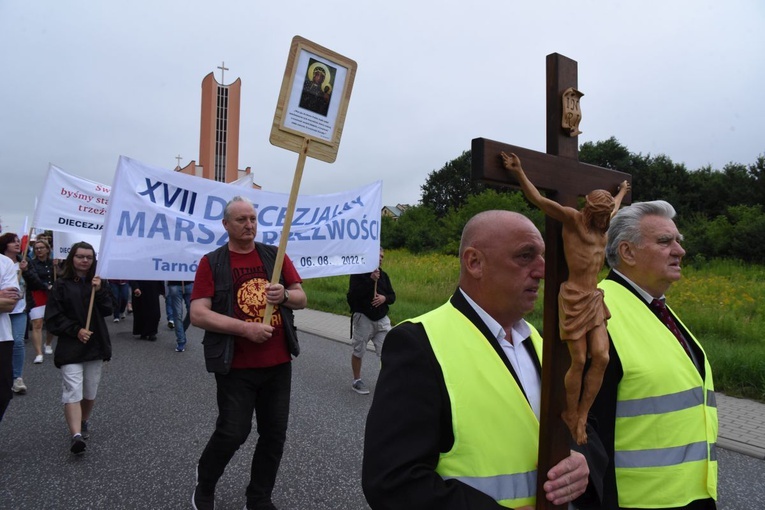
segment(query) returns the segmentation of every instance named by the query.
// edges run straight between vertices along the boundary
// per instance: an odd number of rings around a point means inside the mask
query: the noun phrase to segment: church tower
[[[241,89],[241,79],[237,78],[234,82],[228,85],[217,82],[212,71],[202,79],[201,112],[199,150],[199,162],[192,161],[185,167],[175,167],[177,171],[221,182],[230,183],[250,173],[250,166],[243,170],[238,168]],[[224,63],[217,68],[222,70],[221,81],[224,82],[224,74],[227,69]]]

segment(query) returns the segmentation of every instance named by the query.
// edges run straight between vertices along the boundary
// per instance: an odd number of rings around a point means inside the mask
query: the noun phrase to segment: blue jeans
[[[246,440],[251,430],[253,411],[256,417],[258,438],[252,460],[249,484],[246,491],[248,507],[256,507],[270,502],[285,443],[289,412],[291,385],[291,362],[272,367],[248,369],[233,369],[226,375],[216,374],[218,413],[216,428],[203,452],[198,465],[198,483],[204,492],[213,492],[218,481],[233,455]]]
[[[12,328],[12,332],[14,341],[12,358],[13,372],[13,378],[15,379],[22,376],[25,357],[25,347],[24,338],[27,327],[27,315],[24,311],[19,313],[11,313],[10,316]]]
[[[121,284],[109,282],[109,284],[116,301],[117,305],[114,310],[113,315],[114,319],[119,319],[125,312],[130,296],[130,287],[128,283]]]
[[[176,315],[174,306],[172,302],[171,296],[172,292],[171,286],[168,285],[166,288],[165,298],[166,316],[168,323],[171,322],[175,323]]]
[[[182,285],[167,285],[166,305],[168,320],[173,320],[175,324],[174,330],[176,334],[177,345],[182,348],[186,345],[186,331],[190,325],[190,300],[193,289],[193,283]],[[185,316],[182,310],[185,302],[186,311]],[[179,320],[183,316],[182,325],[180,320]]]

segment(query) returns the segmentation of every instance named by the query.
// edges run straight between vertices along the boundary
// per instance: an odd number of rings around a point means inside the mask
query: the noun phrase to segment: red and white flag
[[[26,257],[26,252],[28,244],[29,239],[28,216],[25,216],[24,223],[21,231],[16,234],[21,236],[21,247],[20,252],[22,257]]]

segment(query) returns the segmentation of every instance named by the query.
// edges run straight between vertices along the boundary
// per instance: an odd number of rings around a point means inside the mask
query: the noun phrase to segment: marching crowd
[[[491,210],[475,215],[464,227],[459,249],[460,276],[453,296],[441,307],[392,327],[386,313],[396,297],[388,275],[380,269],[350,278],[347,298],[352,311],[352,390],[364,396],[371,392],[361,378],[361,360],[370,340],[383,361],[366,423],[360,484],[372,509],[532,509],[536,503],[538,477],[543,496],[555,504],[587,509],[715,509],[717,493],[717,418],[711,370],[703,347],[665,302],[665,293],[681,276],[682,238],[675,225],[673,206],[663,201],[639,203],[614,211],[587,202],[581,214],[571,214],[571,228],[588,235],[596,231],[611,270],[608,276],[582,298],[566,297],[574,306],[593,298],[602,311],[595,326],[608,329],[608,365],[579,442],[572,436],[570,453],[547,472],[537,472],[541,389],[542,350],[540,332],[523,318],[535,307],[545,266],[545,242],[534,224],[522,214]],[[286,439],[291,393],[292,361],[301,352],[292,313],[308,304],[301,278],[288,255],[278,265],[275,247],[256,242],[257,218],[254,204],[237,196],[226,205],[222,221],[229,242],[202,257],[193,282],[102,281],[96,274],[96,254],[91,244],[75,242],[64,262],[49,261],[50,241],[37,236],[30,257],[24,257],[16,234],[0,236],[0,403],[0,420],[14,391],[23,394],[24,338],[29,332],[39,364],[51,350],[48,334],[57,338],[52,361],[61,369],[63,414],[71,435],[70,452],[79,455],[87,448],[88,430],[104,361],[112,356],[106,320],[121,321],[133,306],[133,335],[155,341],[160,317],[159,296],[164,294],[170,326],[177,333],[176,351],[184,352],[188,324],[202,328],[206,369],[215,375],[218,418],[196,466],[196,485],[190,501],[194,509],[214,510],[216,483],[256,422],[258,435],[245,494],[247,509],[275,510],[272,495]]]
[[[189,310],[193,282],[166,282],[111,280],[102,282],[95,274],[95,249],[87,243],[77,243],[71,247],[67,259],[52,259],[52,236],[43,233],[33,239],[28,250],[24,250],[19,236],[14,233],[0,234],[0,248],[4,270],[0,298],[6,307],[14,306],[7,312],[8,328],[3,327],[0,346],[2,350],[3,376],[0,405],[0,421],[13,394],[24,395],[28,389],[23,377],[26,358],[26,342],[31,341],[35,355],[31,364],[42,364],[46,356],[53,356],[53,362],[64,374],[64,395],[65,413],[70,400],[83,401],[83,408],[92,407],[98,380],[94,367],[73,378],[66,376],[74,362],[110,359],[111,346],[105,319],[111,317],[115,323],[126,319],[126,315],[133,314],[133,334],[141,339],[156,341],[160,316],[160,295],[164,296],[169,328],[176,330],[176,352],[185,352],[186,331],[190,325]],[[90,325],[86,326],[88,307],[78,310],[81,292],[87,306],[92,290],[95,298]],[[70,422],[70,430],[75,431],[79,427],[86,436],[89,411],[84,411],[80,426],[74,427]],[[85,449],[74,432],[72,451]],[[87,396],[65,394],[67,387],[78,388]],[[67,338],[83,344],[65,342]],[[53,344],[57,337],[56,351]],[[9,377],[10,385],[4,384]]]

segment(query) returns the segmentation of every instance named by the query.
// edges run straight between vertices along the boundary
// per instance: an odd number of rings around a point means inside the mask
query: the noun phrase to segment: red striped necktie
[[[669,312],[663,300],[655,299],[650,304],[651,308],[655,311],[660,319],[676,337],[688,355],[691,356],[689,347],[684,337],[676,323]]]

